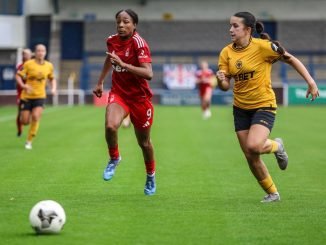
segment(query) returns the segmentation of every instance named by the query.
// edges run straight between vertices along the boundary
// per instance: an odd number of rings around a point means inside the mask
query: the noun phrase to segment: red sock
[[[109,155],[111,159],[118,159],[120,155],[119,152],[118,145],[117,145],[113,147],[109,147]]]
[[[155,160],[151,160],[153,161],[145,162],[146,172],[148,175],[153,175],[155,172]]]

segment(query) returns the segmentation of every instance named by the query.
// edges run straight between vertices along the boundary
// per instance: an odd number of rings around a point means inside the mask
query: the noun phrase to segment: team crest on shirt
[[[128,48],[125,53],[125,57],[128,57],[129,55],[129,48]]]
[[[238,69],[241,69],[242,67],[242,61],[241,60],[237,60],[235,65],[236,65],[237,70]]]

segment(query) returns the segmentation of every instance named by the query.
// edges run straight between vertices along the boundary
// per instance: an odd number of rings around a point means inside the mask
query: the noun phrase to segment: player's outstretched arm
[[[57,82],[55,78],[54,77],[51,81],[50,79],[51,87],[51,94],[54,95],[56,94],[57,88]]]
[[[316,83],[309,73],[308,71],[301,61],[294,56],[287,52],[285,52],[285,54],[283,56],[282,61],[292,66],[302,77],[306,82],[308,86],[306,97],[307,99],[311,94],[311,101],[315,100],[319,95],[319,91]]]
[[[21,87],[22,89],[26,90],[27,94],[28,93],[32,92],[32,87],[27,84],[23,82],[23,78],[18,74],[16,73],[15,77],[17,85]]]

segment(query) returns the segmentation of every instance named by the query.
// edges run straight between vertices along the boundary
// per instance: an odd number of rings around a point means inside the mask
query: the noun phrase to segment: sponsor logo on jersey
[[[234,77],[235,81],[245,81],[253,78],[255,71],[250,71],[252,72],[247,72],[239,74],[236,74]]]
[[[117,65],[114,63],[112,63],[112,69],[113,67],[114,71],[119,72],[127,72],[127,70],[118,65]]]

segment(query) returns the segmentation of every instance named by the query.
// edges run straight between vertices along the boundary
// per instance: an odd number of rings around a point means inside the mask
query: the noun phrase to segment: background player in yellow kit
[[[38,44],[35,48],[35,58],[28,61],[24,63],[23,69],[17,72],[16,77],[17,82],[23,89],[21,96],[20,106],[21,112],[21,121],[24,125],[28,125],[30,122],[30,126],[25,147],[27,149],[32,149],[32,139],[36,136],[39,126],[39,122],[41,117],[46,96],[46,87],[48,79],[51,83],[51,93],[55,95],[56,89],[56,80],[54,76],[53,65],[49,62],[45,60],[46,52],[46,48],[43,44]],[[24,78],[25,84],[23,81]]]
[[[217,76],[219,88],[226,91],[230,88],[230,79],[234,78],[234,86],[233,90],[234,96],[233,110],[235,129],[240,145],[253,174],[261,186],[267,194],[261,202],[270,202],[280,200],[280,196],[267,168],[261,158],[260,154],[274,153],[280,168],[283,170],[286,169],[288,162],[288,157],[285,151],[282,139],[278,138],[274,140],[268,139],[274,123],[277,106],[275,96],[271,84],[271,68],[273,63],[280,60],[289,64],[301,75],[308,85],[307,98],[310,94],[313,101],[319,94],[317,86],[314,80],[310,75],[305,67],[297,58],[285,51],[283,47],[277,42],[270,41],[267,33],[263,33],[263,24],[259,22],[256,23],[256,19],[251,13],[245,12],[239,12],[230,18],[230,32],[232,43],[227,46],[220,52]],[[259,33],[262,39],[251,37],[255,30]]]

